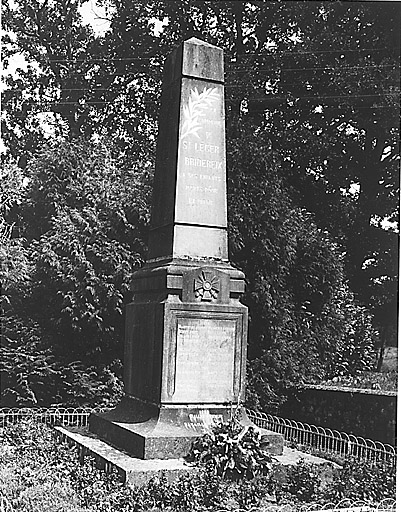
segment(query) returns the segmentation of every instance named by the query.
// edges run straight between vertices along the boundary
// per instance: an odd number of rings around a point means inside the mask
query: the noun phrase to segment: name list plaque
[[[173,398],[175,402],[227,402],[233,399],[234,387],[236,319],[216,319],[197,317],[199,318],[177,318],[176,331],[176,362]]]

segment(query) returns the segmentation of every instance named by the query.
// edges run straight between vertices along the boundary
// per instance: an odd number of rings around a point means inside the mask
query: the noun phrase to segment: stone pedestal
[[[243,379],[245,373],[247,330],[247,308],[240,303],[238,298],[244,287],[243,274],[227,265],[200,266],[203,262],[193,261],[169,263],[163,266],[149,266],[134,276],[134,300],[127,308],[125,358],[124,364],[126,393],[144,401],[166,405],[195,404],[223,404],[235,403],[244,398]]]
[[[228,421],[232,411],[228,407],[218,406],[204,408],[185,406],[175,408],[170,406],[162,406],[158,407],[138,401],[133,398],[126,397],[112,412],[100,414],[91,416],[91,431],[96,433],[98,437],[106,441],[115,447],[137,458],[145,460],[160,459],[180,459],[189,454],[192,442],[201,435],[217,421]],[[273,455],[280,455],[283,450],[282,435],[262,430],[262,444],[264,449]],[[244,425],[252,425],[241,408],[239,421]]]
[[[213,424],[229,420],[236,406],[245,399],[246,352],[247,338],[247,308],[239,302],[246,285],[244,274],[228,262],[223,67],[223,50],[191,38],[168,58],[166,63],[159,128],[148,260],[144,268],[133,275],[133,301],[127,306],[124,372],[126,398],[110,413],[90,416],[90,431],[134,456],[145,459],[164,459],[182,457],[188,453],[191,442]],[[265,431],[264,445],[270,453],[279,454],[283,448],[283,436]],[[244,425],[252,423],[240,410],[241,421]]]
[[[244,400],[247,329],[247,308],[239,302],[239,297],[244,288],[243,274],[228,264],[198,266],[202,261],[169,261],[164,265],[150,264],[134,275],[134,301],[127,306],[124,375],[127,396],[112,412],[90,416],[90,430],[120,449],[142,459],[162,459],[182,457],[188,453],[192,442],[214,424],[229,420],[236,409],[236,404]],[[283,445],[282,436],[264,431],[264,446],[270,453],[281,454]],[[241,424],[252,424],[240,409]]]
[[[66,440],[69,444],[78,446],[81,458],[88,453],[95,458],[97,467],[101,468],[107,471],[117,471],[124,483],[133,487],[144,485],[152,478],[160,478],[164,476],[168,481],[172,482],[189,474],[194,477],[199,468],[189,465],[182,459],[141,459],[133,457],[120,450],[116,449],[89,433],[73,427],[55,427],[59,434],[61,439]],[[288,472],[301,461],[315,465],[324,483],[335,477],[337,471],[342,468],[338,465],[321,458],[316,457],[309,454],[285,447],[282,454],[274,456],[274,462],[272,478],[280,482],[286,481]]]

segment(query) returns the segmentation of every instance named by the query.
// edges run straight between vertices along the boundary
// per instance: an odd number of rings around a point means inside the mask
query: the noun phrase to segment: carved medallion
[[[201,271],[201,273],[195,278],[194,283],[195,297],[203,301],[211,301],[216,300],[218,295],[220,291],[220,280],[216,275],[211,272],[207,271]]]

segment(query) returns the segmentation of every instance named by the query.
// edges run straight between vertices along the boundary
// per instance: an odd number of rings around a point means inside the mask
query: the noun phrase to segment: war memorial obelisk
[[[237,404],[244,400],[245,386],[247,332],[247,308],[239,301],[245,287],[244,274],[231,265],[228,257],[225,133],[223,50],[192,37],[167,58],[164,71],[148,257],[145,266],[133,275],[133,300],[127,307],[124,369],[125,397],[115,409],[108,413],[92,415],[89,422],[91,432],[135,457],[146,459],[168,459],[181,457],[188,453],[191,444],[212,422],[228,420]],[[282,454],[282,436],[264,430],[265,448],[273,454]],[[251,423],[241,409],[241,421],[245,424]]]

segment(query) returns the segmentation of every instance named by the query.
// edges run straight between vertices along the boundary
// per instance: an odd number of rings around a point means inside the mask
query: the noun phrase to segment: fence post
[[[343,432],[333,431],[324,428],[249,410],[247,410],[248,416],[259,426],[283,434],[286,441],[295,441],[299,444],[315,448],[324,452],[335,453],[341,456],[355,456],[361,460],[369,461],[375,464],[382,462],[395,465],[396,457],[396,449],[390,445],[385,445],[380,442],[353,436]],[[56,407],[47,409],[39,408],[35,409],[23,408],[0,408],[0,427],[13,424],[22,419],[29,418],[52,425],[58,422],[72,426],[87,426],[89,415],[93,412],[101,412],[108,409],[99,407],[95,408],[61,408]]]
[[[380,442],[353,436],[344,432],[334,431],[327,429],[270,415],[265,415],[251,410],[247,410],[248,415],[252,420],[256,420],[257,424],[262,427],[283,434],[285,440],[291,442],[295,440],[300,444],[315,448],[324,452],[336,454],[342,457],[352,456],[362,460],[369,461],[375,464],[382,462],[389,464],[395,464],[396,460],[396,449],[390,445],[385,445]]]

